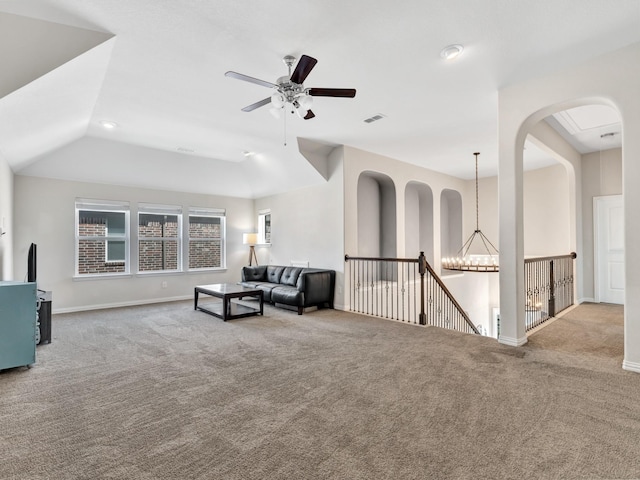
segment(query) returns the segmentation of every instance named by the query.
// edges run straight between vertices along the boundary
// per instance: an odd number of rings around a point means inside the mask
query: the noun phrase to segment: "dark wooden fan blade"
[[[306,115],[304,117],[305,120],[307,120],[311,119],[315,117],[315,114],[310,110],[308,110]]]
[[[241,80],[270,88],[277,87],[277,85],[273,83],[262,80],[242,74],[232,71],[226,71],[225,76]]]
[[[247,112],[249,112],[268,104],[271,102],[271,99],[272,98],[269,97],[250,105],[243,108],[242,107],[242,111]]]
[[[348,89],[326,88],[310,88],[308,91],[309,95],[314,96],[337,97],[344,97],[351,98],[355,97],[356,93],[356,89]]]
[[[306,55],[302,55],[302,56],[298,62],[294,71],[290,78],[291,82],[298,84],[302,84],[316,64],[317,60],[316,59]]]

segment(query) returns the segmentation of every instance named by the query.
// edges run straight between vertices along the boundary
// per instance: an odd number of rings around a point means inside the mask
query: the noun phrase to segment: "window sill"
[[[132,273],[104,273],[102,274],[94,274],[74,275],[72,278],[73,281],[85,281],[102,280],[106,280],[126,278],[132,278]]]
[[[136,277],[155,276],[181,275],[185,273],[184,271],[178,270],[164,270],[162,271],[140,271],[135,274]]]
[[[191,274],[212,273],[216,273],[220,272],[222,273],[227,271],[227,267],[212,267],[212,268],[190,269],[187,273]]]

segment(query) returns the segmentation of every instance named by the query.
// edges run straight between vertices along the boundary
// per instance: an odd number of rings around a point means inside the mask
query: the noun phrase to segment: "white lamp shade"
[[[254,245],[258,243],[258,234],[256,233],[244,233],[243,236],[243,244],[250,245]]]
[[[311,108],[313,103],[313,98],[309,95],[300,95],[297,100],[300,106],[305,112]]]
[[[282,108],[284,106],[285,102],[286,101],[284,97],[281,93],[276,91],[272,94],[271,99],[271,103],[274,107],[278,108]]]

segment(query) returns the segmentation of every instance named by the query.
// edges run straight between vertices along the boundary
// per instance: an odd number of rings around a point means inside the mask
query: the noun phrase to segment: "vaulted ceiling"
[[[271,1],[127,0],[0,0],[0,151],[15,173],[237,196],[256,197],[323,181],[322,157],[336,145],[345,144],[463,178],[473,178],[473,152],[481,151],[481,176],[497,173],[497,91],[503,86],[548,73],[640,41],[640,2],[636,0],[410,0],[399,2],[371,0]],[[354,99],[316,97],[312,108],[317,117],[307,121],[290,114],[276,120],[266,106],[247,113],[240,109],[272,94],[263,86],[228,78],[224,74],[228,69],[270,82],[287,73],[283,56],[308,54],[319,61],[304,83],[309,87],[357,88]],[[569,112],[568,117],[549,119],[561,132],[570,123],[591,125],[580,112]],[[449,44],[464,44],[463,54],[453,62],[442,59],[439,52]],[[583,129],[599,136],[611,124],[594,114],[602,125]],[[546,161],[534,148],[526,150],[532,164]],[[573,132],[577,150],[594,148]],[[363,120],[381,114],[381,120],[369,123]],[[115,129],[104,129],[103,122],[115,122]]]

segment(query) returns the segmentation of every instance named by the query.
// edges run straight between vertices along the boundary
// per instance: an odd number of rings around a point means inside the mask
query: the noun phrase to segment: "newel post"
[[[421,251],[418,260],[420,279],[420,304],[419,325],[426,325],[425,302],[425,291],[424,278],[426,271],[426,258],[423,251]]]
[[[555,317],[555,291],[554,260],[551,260],[549,266],[550,267],[549,272],[550,273],[549,282],[550,294],[548,302],[548,313],[549,317]]]

